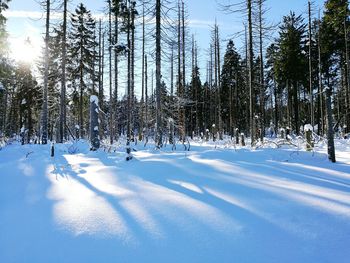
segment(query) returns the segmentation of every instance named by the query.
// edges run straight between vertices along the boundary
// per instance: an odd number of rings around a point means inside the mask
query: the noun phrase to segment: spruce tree
[[[90,94],[93,89],[92,88],[93,79],[92,79],[94,67],[95,59],[97,55],[95,50],[96,42],[94,33],[96,24],[89,10],[81,3],[76,9],[74,14],[71,17],[71,24],[72,28],[71,37],[72,41],[70,49],[70,55],[73,61],[72,65],[74,65],[72,72],[77,79],[79,86],[79,122],[80,136],[84,138],[84,107],[87,103],[86,91],[89,87]]]
[[[299,116],[299,89],[303,81],[304,83],[306,78],[307,66],[305,52],[303,52],[306,26],[301,16],[297,16],[295,13],[291,12],[290,15],[284,17],[282,25],[280,26],[279,39],[279,44],[278,67],[276,67],[276,74],[287,86],[290,113],[292,117],[292,126],[294,131],[299,134],[300,123]]]

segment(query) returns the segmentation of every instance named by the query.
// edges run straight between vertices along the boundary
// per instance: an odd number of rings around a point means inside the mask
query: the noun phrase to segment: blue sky
[[[12,0],[10,3],[10,9],[7,14],[8,18],[7,28],[10,35],[10,45],[16,59],[22,59],[30,61],[40,54],[40,48],[42,41],[44,30],[44,15],[40,14],[41,10],[37,0]],[[218,2],[224,2],[229,0],[187,0],[185,2],[188,8],[189,18],[192,21],[190,31],[194,34],[200,49],[200,54],[199,59],[200,63],[200,67],[204,68],[207,58],[206,49],[208,48],[210,40],[210,33],[211,27],[216,19],[220,27],[221,37],[223,41],[243,29],[242,22],[247,19],[240,14],[226,14],[220,10]],[[299,14],[306,14],[307,8],[307,0],[267,0],[266,6],[269,10],[267,14],[267,19],[272,23],[276,24],[281,21],[282,17],[288,14],[291,10]],[[72,12],[78,3],[82,2],[94,13],[100,13],[106,4],[104,0],[72,0],[68,7]],[[319,7],[323,7],[324,0],[313,0],[316,16]],[[31,40],[31,47],[23,46],[24,41],[29,36]],[[233,40],[239,48],[243,39],[237,38]],[[227,43],[222,42],[224,49]],[[240,0],[231,0],[231,2],[237,2]]]

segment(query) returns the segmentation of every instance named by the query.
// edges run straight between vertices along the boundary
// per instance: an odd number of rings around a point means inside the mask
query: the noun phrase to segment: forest
[[[100,0],[9,0],[0,0],[0,262],[67,263],[114,263],[118,262],[139,263],[235,262],[246,263],[350,263],[350,88],[349,49],[350,13],[348,0]]]
[[[162,0],[152,1],[109,0],[103,2],[105,12],[99,16],[94,15],[82,2],[72,10],[67,9],[68,0],[56,1],[49,0],[38,3],[45,17],[44,42],[41,59],[36,62],[37,71],[28,64],[14,62],[9,56],[6,26],[6,18],[2,13],[9,8],[11,1],[2,0],[0,12],[0,108],[0,139],[4,141],[17,136],[25,143],[46,143],[53,141],[60,143],[74,139],[89,139],[93,144],[92,148],[97,149],[102,144],[112,144],[125,137],[127,146],[132,142],[154,140],[156,147],[160,148],[165,144],[184,144],[190,139],[199,138],[206,141],[223,140],[226,136],[239,145],[247,137],[251,146],[264,143],[264,137],[294,138],[305,134],[307,126],[312,132],[312,137],[324,138],[330,146],[329,159],[335,161],[333,136],[347,138],[350,126],[349,41],[349,9],[347,0],[326,0],[322,11],[309,0],[306,15],[291,12],[285,15],[279,24],[271,24],[268,20],[266,0],[251,0],[228,3],[217,3],[223,12],[243,15],[245,30],[228,40],[222,41],[219,24],[213,24],[211,30],[211,40],[206,51],[199,50],[195,37],[190,31],[186,3],[179,1]],[[244,38],[244,48],[239,50],[235,47],[238,35]],[[49,15],[58,11],[62,19],[52,21]],[[198,57],[206,57],[207,64],[198,64]]]

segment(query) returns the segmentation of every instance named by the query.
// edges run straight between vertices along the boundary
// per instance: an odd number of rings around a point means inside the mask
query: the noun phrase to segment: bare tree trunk
[[[182,64],[181,57],[181,34],[182,36],[181,29],[181,10],[180,1],[178,4],[178,102],[179,122],[179,140],[184,142],[185,140],[185,114],[183,102],[184,97],[183,99],[184,94],[183,89],[184,91],[184,84],[181,82],[183,81],[181,69],[181,62]]]
[[[79,124],[80,138],[84,138],[84,132],[83,134],[84,129],[83,118],[83,67],[82,63],[83,63],[82,59],[83,55],[82,52],[83,50],[81,46],[80,50],[81,54],[80,55],[81,60],[80,65],[80,82],[79,86],[80,88],[79,105]]]
[[[100,146],[99,133],[99,126],[98,117],[99,113],[98,108],[98,97],[95,95],[91,95],[90,100],[90,137],[91,149],[92,151],[96,151]]]
[[[172,44],[171,49],[172,49],[171,52],[171,56],[170,60],[171,67],[170,72],[171,70],[170,83],[170,94],[172,98],[174,95],[174,44]]]
[[[276,135],[278,134],[279,124],[279,115],[278,113],[280,109],[279,110],[278,101],[278,92],[277,88],[278,88],[275,80],[275,76],[273,79],[274,85],[274,101],[275,109],[274,107],[275,117],[274,115],[275,119],[275,129]]]
[[[221,79],[220,72],[221,74],[220,55],[220,47],[219,32],[218,25],[216,25],[216,36],[217,60],[217,79],[218,101],[218,123],[219,139],[222,140],[223,140],[223,134],[222,121],[221,102]]]
[[[310,103],[310,112],[312,129],[314,130],[315,121],[314,120],[314,102],[312,82],[312,40],[311,21],[311,4],[310,0],[308,2],[308,15],[309,23],[308,27],[309,43],[309,83]]]
[[[254,108],[253,101],[254,97],[253,90],[253,40],[252,19],[252,0],[247,0],[248,20],[248,46],[249,44],[248,53],[248,62],[249,72],[248,70],[249,78],[249,98],[250,122],[250,126],[251,146],[253,146],[255,142],[254,136],[255,138],[255,129],[254,124],[255,126],[254,117]]]
[[[171,107],[173,106],[174,99],[173,95],[174,95],[174,57],[174,45],[172,42],[171,49],[171,54],[170,63],[171,67],[170,71],[171,76],[170,77],[170,89],[171,89],[170,93]],[[168,122],[170,126],[169,129],[169,144],[174,144],[174,121],[172,120]],[[171,118],[174,119],[174,115],[172,109],[171,112]]]
[[[93,54],[92,71],[91,75],[92,81],[92,95],[97,95],[96,88],[96,62],[97,58],[96,53],[96,45],[94,45],[93,52],[94,56]],[[95,42],[96,40],[96,27],[94,27],[94,36],[93,38]]]
[[[209,82],[209,93],[208,91],[209,95],[213,89],[213,80],[214,76],[213,71],[214,64],[215,64],[213,60],[214,53],[213,50],[213,46],[214,45],[210,44],[210,53],[209,72],[209,77],[210,75]],[[211,125],[215,123],[216,110],[212,110],[213,106],[212,104],[212,100],[208,96],[209,102],[209,118],[211,122],[207,128],[209,128],[210,130]],[[213,116],[214,114],[214,118]]]
[[[69,0],[64,0],[64,5],[63,3],[64,8],[63,13],[63,25],[62,44],[62,66],[61,64],[62,70],[61,86],[60,101],[60,113],[59,132],[59,142],[62,143],[64,138],[66,134],[66,103],[65,98],[66,100],[66,46],[67,24],[67,1]]]
[[[109,8],[108,12],[109,34],[108,45],[109,43],[108,51],[109,49],[109,94],[110,98],[109,105],[109,114],[110,120],[109,120],[110,140],[110,144],[113,144],[114,136],[114,104],[112,88],[112,13],[111,0],[108,0],[108,8]]]
[[[215,109],[215,125],[219,126],[218,123],[218,119],[220,114],[219,107],[219,97],[218,80],[218,57],[217,53],[218,49],[217,48],[217,43],[216,39],[217,35],[216,34],[217,26],[215,21],[214,32],[214,40],[213,38],[214,44],[214,77],[215,95],[216,93],[215,100],[215,104],[216,102]],[[213,134],[213,136],[216,136],[216,134]]]
[[[148,139],[148,66],[147,55],[145,55],[145,130],[146,142]]]
[[[185,32],[185,26],[184,3],[182,0],[182,79],[183,77],[182,83],[182,87],[183,91],[182,95],[183,97],[185,96],[186,84],[186,51]],[[183,142],[185,142],[186,138],[186,111],[185,109],[186,105],[184,103],[183,108],[183,122],[184,128],[183,126],[184,132]]]
[[[199,137],[200,133],[200,125],[199,120],[200,122],[199,109],[198,105],[199,103],[199,89],[201,89],[201,87],[197,86],[195,92],[195,102],[196,120],[196,133]],[[196,41],[195,42],[195,70],[196,78],[198,77],[197,73],[198,63],[198,49]],[[201,111],[202,113],[202,110]]]
[[[348,17],[345,17],[344,22],[344,31],[345,51],[345,60],[346,58],[345,65],[345,79],[346,99],[346,112],[345,120],[347,128],[346,132],[348,132],[350,128],[350,92],[349,73],[349,64],[348,66],[349,60],[348,40],[348,39],[347,18]]]
[[[49,41],[50,19],[50,0],[46,0],[46,25],[45,46],[45,67],[44,80],[43,99],[42,120],[42,136],[41,143],[43,144],[47,144],[48,138],[48,90],[49,58]]]
[[[330,87],[328,86],[326,90],[326,103],[327,121],[327,125],[328,133],[327,131],[328,150],[328,157],[331,162],[336,162],[335,153],[334,139],[333,120],[331,102],[332,91]],[[328,83],[329,85],[329,80]]]
[[[127,45],[128,49],[127,62],[127,145],[126,149],[128,154],[130,153],[131,131],[131,46],[130,33],[131,35],[130,28],[130,18],[131,20],[130,13],[130,9],[128,9],[127,20]],[[130,4],[130,0],[128,2],[129,6]]]
[[[115,129],[114,131],[114,135],[117,139],[119,137],[118,122],[118,72],[119,68],[118,67],[118,53],[115,49],[114,56],[114,79],[115,77],[114,86],[114,111],[115,115],[114,119],[115,121],[114,125]],[[119,39],[119,20],[118,22],[119,16],[119,0],[117,0],[115,5],[114,30],[115,45],[118,45]]]
[[[99,105],[99,109],[103,109],[103,77],[104,57],[104,34],[102,34],[102,22],[100,18],[99,23],[99,67],[98,72],[99,76],[98,78],[99,84],[98,95]],[[100,139],[104,138],[103,124],[99,125],[99,131]],[[102,124],[102,112],[100,111],[99,115],[99,119]]]
[[[321,135],[325,134],[324,133],[324,125],[323,106],[323,102],[322,83],[322,70],[321,49],[321,45],[320,32],[321,24],[320,26],[321,21],[320,19],[320,15],[319,13],[318,24],[318,68],[318,78],[319,83],[318,88],[319,104],[320,112],[319,111],[320,119],[320,123],[318,127],[318,133]]]
[[[264,67],[263,46],[263,17],[262,0],[259,0],[259,42],[260,62],[260,109],[261,113],[260,120],[260,130],[261,128],[260,135],[260,140],[262,141],[264,140],[265,132],[265,86],[264,71]]]
[[[134,71],[135,67],[135,28],[135,6],[136,2],[133,1],[131,4],[131,25],[130,23],[131,29],[131,109],[132,137],[133,142],[135,139],[135,95],[134,97],[135,91],[134,92],[135,86],[135,75]]]
[[[162,118],[161,97],[161,0],[156,0],[156,104],[157,108],[156,113],[156,123],[157,121],[156,130],[156,144],[158,148],[162,147]]]
[[[141,98],[140,121],[139,134],[139,138],[140,142],[143,138],[144,120],[144,99],[145,79],[145,8],[145,4],[143,1],[143,5],[142,32],[142,77]]]

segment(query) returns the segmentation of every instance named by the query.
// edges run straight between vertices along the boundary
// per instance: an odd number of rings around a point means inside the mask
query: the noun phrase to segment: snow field
[[[123,147],[114,153],[88,152],[89,146],[83,141],[74,146],[78,153],[70,154],[70,145],[56,145],[56,157],[50,158],[50,145],[10,145],[0,150],[0,262],[270,262],[320,262],[345,263],[349,260],[350,224],[350,150],[345,146],[337,152],[338,164],[330,163],[322,149],[315,153],[294,150],[289,148],[249,150],[245,148],[227,149],[193,142],[190,152],[171,151],[169,147],[160,151],[138,145],[132,161],[126,162]]]

